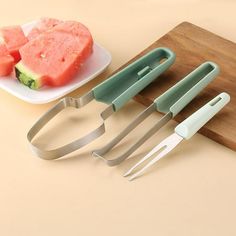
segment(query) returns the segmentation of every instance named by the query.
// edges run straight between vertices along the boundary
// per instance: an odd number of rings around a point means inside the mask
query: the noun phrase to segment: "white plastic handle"
[[[186,119],[175,128],[175,133],[186,139],[189,139],[203,126],[218,112],[230,101],[230,95],[224,92],[220,94],[213,99]]]

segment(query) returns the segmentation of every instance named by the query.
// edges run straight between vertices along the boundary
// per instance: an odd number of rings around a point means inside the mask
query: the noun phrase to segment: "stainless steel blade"
[[[32,141],[39,131],[53,118],[60,112],[68,107],[80,108],[84,106],[94,99],[93,92],[92,91],[79,98],[75,98],[67,97],[61,100],[53,107],[40,118],[32,127],[29,131],[27,135],[28,141],[32,151],[39,157],[43,159],[49,160],[56,159],[83,147],[102,135],[105,131],[105,120],[113,114],[114,110],[112,105],[109,105],[101,114],[100,112],[101,121],[100,125],[94,130],[82,137],[72,142],[62,146],[55,149],[47,150],[43,149],[32,143]]]
[[[135,128],[145,119],[152,113],[157,110],[156,109],[155,104],[152,104],[131,122],[122,132],[111,141],[103,147],[92,152],[93,156],[99,157],[107,163],[107,165],[112,166],[120,164],[123,161],[135,151],[148,139],[153,135],[161,128],[170,120],[172,119],[172,113],[170,112],[166,114],[153,126],[139,139],[124,152],[116,157],[112,159],[107,159],[104,157],[104,153],[105,154],[115,146],[126,136]]]

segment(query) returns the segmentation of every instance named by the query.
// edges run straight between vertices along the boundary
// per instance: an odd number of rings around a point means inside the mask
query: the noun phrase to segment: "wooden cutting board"
[[[154,82],[138,95],[134,99],[147,106],[153,102],[153,100],[169,88],[202,63],[209,60],[218,64],[221,70],[220,75],[184,109],[175,119],[176,121],[180,122],[190,115],[208,101],[220,93],[224,91],[230,94],[231,98],[231,102],[199,131],[202,134],[236,151],[236,44],[188,22],[183,22],[168,33],[159,39],[146,49],[119,69],[117,71],[154,48],[159,47],[168,47],[176,53],[176,60],[173,66],[166,72],[162,75],[158,82]]]

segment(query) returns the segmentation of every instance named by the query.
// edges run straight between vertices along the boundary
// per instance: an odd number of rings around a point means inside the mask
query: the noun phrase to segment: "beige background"
[[[122,173],[162,139],[172,132],[177,123],[171,122],[133,155],[131,159],[117,167],[109,168],[102,161],[91,159],[89,151],[102,145],[130,121],[144,107],[134,102],[130,103],[107,122],[108,132],[101,138],[86,148],[76,152],[58,161],[43,161],[33,156],[28,147],[26,140],[26,133],[36,119],[53,104],[41,105],[33,105],[23,102],[1,90],[0,97],[1,120],[0,127],[0,236],[18,236],[107,235],[187,235],[236,235],[235,219],[236,215],[236,156],[234,152],[200,135],[194,136],[189,142],[185,142],[142,177],[130,183],[122,177]],[[24,23],[43,16],[57,17],[63,19],[74,19],[85,23],[91,30],[96,40],[111,52],[113,59],[111,66],[107,72],[92,82],[72,94],[82,94],[96,84],[109,73],[118,67],[182,21],[189,21],[236,42],[236,2],[232,0],[181,0],[177,1],[165,0],[91,1],[69,0],[59,1],[1,0],[0,24],[4,25]],[[61,114],[49,128],[45,130],[38,142],[50,143],[54,146],[74,138],[95,126],[100,106],[93,103],[86,110],[66,112],[70,119],[66,119],[65,113]],[[134,132],[122,144],[122,148],[127,147],[139,135],[159,118],[159,114],[154,114],[143,126]],[[117,148],[116,153],[123,150]],[[82,126],[82,120],[86,125]]]

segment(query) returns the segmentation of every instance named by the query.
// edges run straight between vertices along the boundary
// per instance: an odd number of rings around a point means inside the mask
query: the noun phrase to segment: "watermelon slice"
[[[41,18],[40,20],[33,29],[29,32],[28,37],[27,35],[28,40],[31,40],[37,37],[42,33],[47,31],[51,29],[57,25],[63,22],[57,19],[51,18]]]
[[[16,77],[20,82],[33,89],[37,89],[45,85],[52,86],[60,86],[69,82],[79,69],[81,64],[89,57],[92,52],[93,40],[89,31],[83,24],[72,21],[67,21],[56,26],[51,30],[45,32],[23,46],[20,50],[22,60],[15,66]]]
[[[19,26],[8,26],[10,27],[5,27],[0,29],[0,41],[5,44],[10,54],[15,60],[15,62],[18,62],[20,59],[19,49],[25,44],[29,41],[28,40],[25,36],[21,27]]]
[[[5,45],[4,44],[0,44],[0,76],[8,76],[12,72],[14,65],[14,59],[9,53]]]

